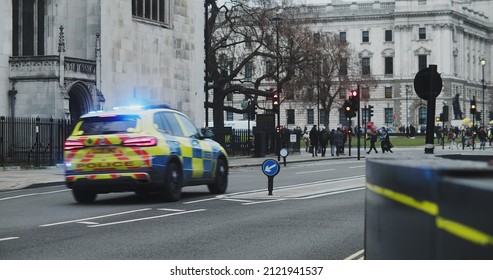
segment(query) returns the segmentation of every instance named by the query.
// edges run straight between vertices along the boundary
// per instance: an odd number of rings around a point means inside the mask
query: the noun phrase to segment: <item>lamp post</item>
[[[276,15],[273,19],[276,23],[276,63],[277,87],[277,91],[279,98],[279,100],[281,100],[281,90],[282,92],[280,81],[280,71],[279,58],[280,54],[279,45],[279,29],[278,27],[279,21],[283,20],[280,16],[283,10],[281,8],[276,14]],[[277,138],[276,136],[277,141],[276,146],[276,152],[278,157],[278,161],[280,161],[281,140],[280,121],[280,101],[279,102],[279,109],[277,113],[277,125],[276,130]]]
[[[405,128],[406,136],[409,137],[409,126],[408,122],[409,124],[408,109],[408,99],[409,85],[407,84],[405,85],[406,97],[406,126]]]
[[[485,127],[484,121],[485,119],[485,87],[484,72],[486,61],[483,56],[483,58],[480,61],[482,68],[482,127]]]

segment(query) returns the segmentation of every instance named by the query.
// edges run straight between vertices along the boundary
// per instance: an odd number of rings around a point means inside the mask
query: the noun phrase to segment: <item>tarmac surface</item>
[[[5,191],[27,188],[32,188],[64,184],[64,172],[63,163],[56,166],[45,167],[33,169],[22,169],[16,166],[12,167],[0,167],[0,192]],[[317,160],[327,160],[350,159],[358,160],[357,149],[352,147],[350,157],[347,147],[344,155],[338,156],[331,156],[329,149],[325,157],[318,156],[314,157],[303,149],[301,152],[290,153],[286,158],[286,163],[295,162],[307,162]],[[273,159],[277,160],[277,155],[270,154],[264,157],[242,156],[229,156],[229,165],[231,169],[250,166],[258,166],[260,169],[262,164],[266,159]],[[366,158],[399,157],[406,157],[412,155],[424,154],[424,147],[404,148],[399,148],[393,147],[394,153],[390,154],[388,153],[382,154],[379,149],[378,155],[373,152],[368,156],[362,148],[360,152],[360,160],[366,160]],[[453,153],[458,154],[491,155],[493,162],[493,147],[487,145],[486,150],[465,151],[455,150],[449,150],[447,146],[443,150],[441,146],[435,146],[433,155],[448,154]],[[278,162],[283,166],[283,158]]]

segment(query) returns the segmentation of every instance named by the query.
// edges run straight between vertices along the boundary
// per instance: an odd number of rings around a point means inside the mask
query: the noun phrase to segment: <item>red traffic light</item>
[[[272,100],[273,105],[279,105],[279,96],[276,92],[275,94],[274,92]]]
[[[279,112],[280,104],[279,94],[276,92],[274,92],[272,98],[272,107],[275,113]]]

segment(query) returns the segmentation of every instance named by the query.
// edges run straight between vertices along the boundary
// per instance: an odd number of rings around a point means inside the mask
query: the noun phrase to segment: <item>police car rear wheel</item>
[[[215,181],[213,184],[209,184],[208,187],[210,193],[215,194],[222,194],[226,192],[228,181],[228,167],[226,161],[222,159],[218,159],[217,161],[216,176]]]
[[[164,186],[160,189],[160,197],[166,201],[170,201],[172,202],[177,201],[181,198],[182,192],[182,176],[181,171],[179,167],[175,162],[170,162],[166,171],[166,176]]]
[[[74,197],[77,202],[82,203],[89,203],[94,202],[97,196],[97,193],[94,192],[81,190],[77,189],[73,189],[72,192]]]

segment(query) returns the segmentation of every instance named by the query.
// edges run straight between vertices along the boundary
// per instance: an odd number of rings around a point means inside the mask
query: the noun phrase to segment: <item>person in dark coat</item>
[[[309,134],[310,136],[310,142],[312,150],[312,157],[318,156],[317,151],[318,153],[319,137],[319,133],[317,129],[317,125],[314,125]]]
[[[377,154],[378,152],[375,145],[377,140],[377,136],[375,132],[369,132],[369,134],[367,138],[370,142],[370,148],[367,152],[367,154],[371,154],[370,153],[373,148]]]
[[[328,130],[324,127],[323,128],[320,132],[320,137],[321,155],[323,157],[325,157],[326,151],[327,146],[329,141],[329,134]]]

